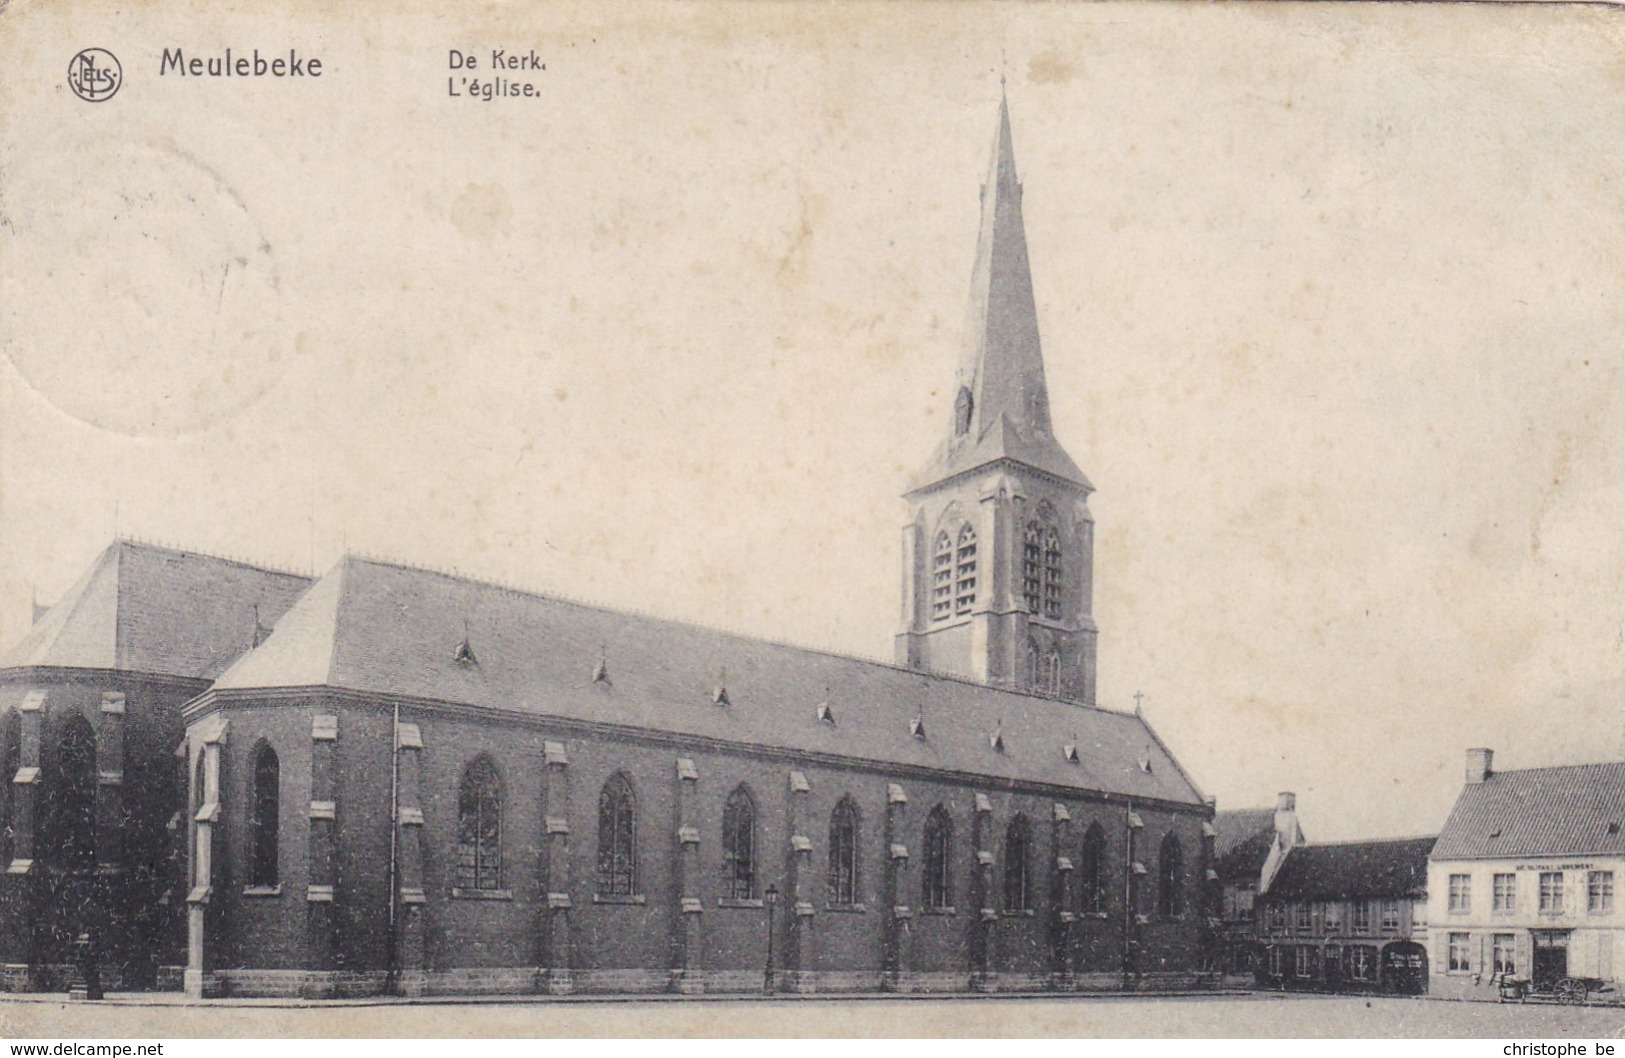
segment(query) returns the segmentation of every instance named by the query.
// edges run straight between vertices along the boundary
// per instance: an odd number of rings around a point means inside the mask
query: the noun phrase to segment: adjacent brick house
[[[1260,892],[1268,888],[1288,851],[1306,841],[1296,815],[1296,799],[1294,793],[1282,792],[1275,808],[1217,811],[1213,825],[1216,833],[1214,871],[1219,888],[1220,964],[1225,973],[1252,980],[1258,967],[1257,901]]]
[[[1427,900],[1428,857],[1435,838],[1420,838],[1301,845],[1289,851],[1258,902],[1258,928],[1261,947],[1259,981],[1288,989],[1419,994],[1427,990],[1428,905]]]

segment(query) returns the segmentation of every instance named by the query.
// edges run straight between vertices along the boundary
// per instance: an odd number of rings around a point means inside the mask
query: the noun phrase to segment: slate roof
[[[1369,897],[1421,897],[1426,895],[1428,857],[1437,839],[1429,837],[1403,839],[1300,845],[1289,850],[1266,895],[1273,899],[1300,900],[1330,900]]]
[[[909,487],[912,492],[972,469],[1008,458],[1091,490],[1088,480],[1052,434],[1051,417],[1021,204],[1022,190],[1016,171],[1008,105],[1002,97],[988,175],[982,189],[982,215],[973,270],[969,309],[955,391],[963,387],[972,399],[966,433],[958,435],[956,427]]]
[[[1274,808],[1219,811],[1215,814],[1214,825],[1217,835],[1215,842],[1215,869],[1222,880],[1249,879],[1256,883],[1275,839]]]
[[[349,556],[319,582],[279,621],[268,640],[229,669],[215,685],[222,692],[298,686],[325,686],[386,696],[398,695],[880,762],[946,769],[1011,781],[1023,780],[1199,806],[1203,798],[1141,717],[896,668],[886,664],[768,642],[679,622],[620,612],[420,569]],[[924,741],[910,734],[910,721],[923,714]],[[1068,761],[1063,746],[1076,740],[1079,762]],[[835,724],[818,719],[819,704],[827,702]],[[465,639],[473,661],[456,659]],[[990,745],[995,732],[1002,737],[1003,752]],[[607,680],[594,680],[601,662]]]
[[[24,639],[0,658],[0,670],[33,666],[108,669],[211,680],[254,645],[256,605],[260,623],[268,628],[313,583],[309,577],[264,569],[232,560],[122,540],[105,549],[78,583],[43,614]]]
[[[1625,855],[1625,762],[1492,772],[1484,781],[1465,785],[1439,837],[1433,858],[1440,860],[1575,855]]]

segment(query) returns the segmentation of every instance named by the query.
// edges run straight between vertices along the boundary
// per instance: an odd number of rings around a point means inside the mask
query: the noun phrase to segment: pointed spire
[[[981,190],[981,219],[964,343],[956,381],[951,431],[943,450],[915,484],[915,489],[1001,458],[1009,458],[1091,489],[1085,477],[1053,435],[1022,208],[1022,188],[1015,161],[1009,106],[1001,81],[1001,99],[988,172]]]

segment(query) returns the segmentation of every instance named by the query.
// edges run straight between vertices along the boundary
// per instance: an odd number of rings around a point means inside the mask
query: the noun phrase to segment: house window
[[[1062,564],[1060,539],[1056,530],[1052,527],[1046,531],[1044,551],[1043,598],[1044,615],[1051,619],[1059,619],[1061,615],[1061,592]]]
[[[1324,905],[1323,914],[1324,926],[1327,932],[1336,932],[1342,926],[1342,905],[1337,902],[1330,902]]]
[[[1297,931],[1306,933],[1312,931],[1312,906],[1306,902],[1300,902],[1294,906],[1294,926]]]
[[[1350,976],[1353,980],[1367,982],[1375,980],[1376,961],[1371,948],[1363,946],[1352,946],[1348,949]]]
[[[952,823],[945,808],[939,804],[932,809],[925,822],[923,837],[923,850],[924,856],[921,900],[924,907],[931,909],[945,909],[952,906],[951,869],[952,845]]]
[[[753,798],[742,783],[727,798],[723,818],[723,894],[726,899],[748,900],[756,897],[755,830],[755,808]]]
[[[1163,840],[1159,855],[1158,915],[1164,919],[1174,919],[1182,913],[1181,890],[1184,878],[1184,871],[1181,845],[1176,835],[1170,832]]]
[[[87,871],[95,868],[97,761],[95,735],[89,723],[81,716],[75,716],[69,723],[60,742],[57,775],[48,797],[54,808],[60,865],[67,871]]]
[[[470,890],[497,890],[501,888],[501,825],[502,801],[498,774],[491,759],[481,756],[465,768],[460,786],[458,808],[459,830],[457,873],[459,887]]]
[[[1307,946],[1300,946],[1295,949],[1294,971],[1298,978],[1307,978],[1312,976],[1314,971],[1313,959],[1314,949]]]
[[[848,906],[858,903],[859,840],[860,822],[858,807],[849,795],[841,799],[832,812],[829,829],[828,902],[833,905]]]
[[[1269,957],[1269,967],[1271,975],[1275,977],[1279,977],[1283,975],[1284,955],[1283,947],[1277,946],[1270,948]]]
[[[1023,911],[1031,909],[1031,881],[1030,874],[1031,844],[1029,823],[1025,816],[1017,815],[1007,827],[1004,850],[1003,875],[1004,906],[1006,911]]]
[[[260,746],[254,760],[251,828],[251,858],[248,882],[250,886],[268,888],[278,885],[278,856],[280,801],[279,764],[277,755],[267,743]]]
[[[1516,973],[1516,962],[1515,958],[1516,938],[1512,933],[1497,933],[1492,936],[1492,964],[1494,973],[1511,975]]]
[[[953,566],[954,552],[952,538],[944,530],[936,536],[933,563],[932,599],[932,616],[935,621],[945,619],[952,615],[953,593]]]
[[[1397,931],[1400,927],[1400,905],[1398,900],[1386,899],[1382,902],[1381,915],[1381,927],[1384,931],[1391,932]]]
[[[1539,876],[1539,912],[1543,914],[1560,914],[1564,911],[1563,872],[1541,872]]]
[[[1492,882],[1492,912],[1499,914],[1508,914],[1516,911],[1516,873],[1495,873]]]
[[[1592,914],[1604,914],[1612,912],[1614,895],[1614,877],[1612,871],[1589,871],[1588,876],[1588,912]]]
[[[1038,521],[1028,522],[1024,532],[1022,573],[1023,577],[1023,598],[1028,613],[1037,614],[1041,612],[1043,593],[1043,527]]]
[[[1450,932],[1448,936],[1448,969],[1452,972],[1465,972],[1470,970],[1469,959],[1469,944],[1470,934],[1463,932]]]
[[[1448,900],[1447,909],[1449,914],[1465,914],[1470,911],[1471,897],[1471,877],[1467,874],[1450,874],[1448,881]]]
[[[1330,945],[1326,948],[1324,957],[1325,971],[1328,978],[1337,977],[1341,972],[1342,950],[1338,945]]]
[[[1106,873],[1106,841],[1104,832],[1099,823],[1090,826],[1084,837],[1078,867],[1082,909],[1085,914],[1103,914],[1106,910],[1107,880]]]
[[[960,529],[955,555],[954,578],[954,614],[968,614],[976,601],[977,587],[977,543],[975,530],[968,524]]]
[[[1285,906],[1280,903],[1270,903],[1268,907],[1267,918],[1269,926],[1276,931],[1284,930],[1286,921]]]
[[[1370,932],[1371,923],[1370,906],[1369,902],[1362,900],[1354,900],[1351,905],[1352,915],[1352,931],[1357,934],[1366,934]]]
[[[624,774],[617,772],[606,781],[600,793],[598,830],[597,892],[606,896],[629,896],[637,893],[636,830],[636,804],[630,782]]]

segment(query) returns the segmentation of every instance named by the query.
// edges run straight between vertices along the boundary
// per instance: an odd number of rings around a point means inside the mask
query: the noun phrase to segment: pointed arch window
[[[954,613],[960,615],[969,613],[975,604],[977,591],[977,539],[975,530],[967,523],[959,531],[955,556],[954,579]]]
[[[946,619],[952,615],[954,582],[954,543],[948,532],[944,530],[937,535],[934,547],[932,593],[932,616],[934,620]]]
[[[251,858],[248,882],[250,886],[269,888],[278,885],[280,794],[280,773],[278,757],[269,744],[262,744],[254,757],[251,828]]]
[[[850,796],[845,796],[835,807],[831,816],[829,837],[828,903],[838,906],[850,906],[859,903],[859,856],[861,819],[857,805]]]
[[[81,714],[68,723],[59,746],[57,776],[50,798],[55,808],[55,833],[58,844],[61,866],[67,871],[87,871],[95,868],[95,840],[97,768],[95,731]]]
[[[1026,649],[1026,660],[1027,686],[1036,689],[1041,685],[1041,678],[1043,673],[1042,656],[1036,640],[1029,638]]]
[[[458,807],[459,834],[457,871],[458,887],[469,890],[501,890],[502,864],[501,846],[502,826],[502,796],[498,773],[490,758],[481,756],[466,767],[460,784]]]
[[[974,408],[974,400],[968,387],[961,386],[956,396],[954,408],[955,426],[955,436],[963,436],[969,432]]]
[[[921,903],[925,909],[946,909],[952,906],[952,878],[951,873],[953,830],[952,821],[943,805],[937,804],[929,814],[925,823],[923,837],[923,861]]]
[[[1184,871],[1182,849],[1178,837],[1170,832],[1163,840],[1159,853],[1158,898],[1157,908],[1159,917],[1169,919],[1177,917],[1182,911],[1180,893]]]
[[[1045,693],[1052,696],[1058,696],[1060,692],[1060,682],[1061,656],[1058,648],[1052,646],[1044,658],[1041,686]]]
[[[1031,860],[1032,841],[1030,824],[1024,815],[1017,815],[1008,825],[1005,839],[1003,873],[1004,907],[1006,911],[1026,911],[1032,909]]]
[[[740,785],[730,794],[726,803],[723,818],[723,894],[726,899],[746,900],[755,898],[757,877],[756,850],[756,812],[753,798],[746,786]]]
[[[636,850],[636,804],[630,782],[623,773],[617,772],[606,781],[600,793],[598,827],[597,893],[607,896],[629,896],[638,893]]]
[[[0,835],[0,863],[9,864],[14,858],[13,783],[20,766],[21,718],[19,710],[14,708],[5,713],[0,725],[0,737],[3,741],[3,755],[0,759],[0,795],[0,827],[4,830]]]
[[[1084,914],[1104,914],[1106,910],[1107,882],[1106,869],[1106,839],[1103,829],[1097,822],[1088,828],[1083,840],[1078,867],[1081,909]]]

